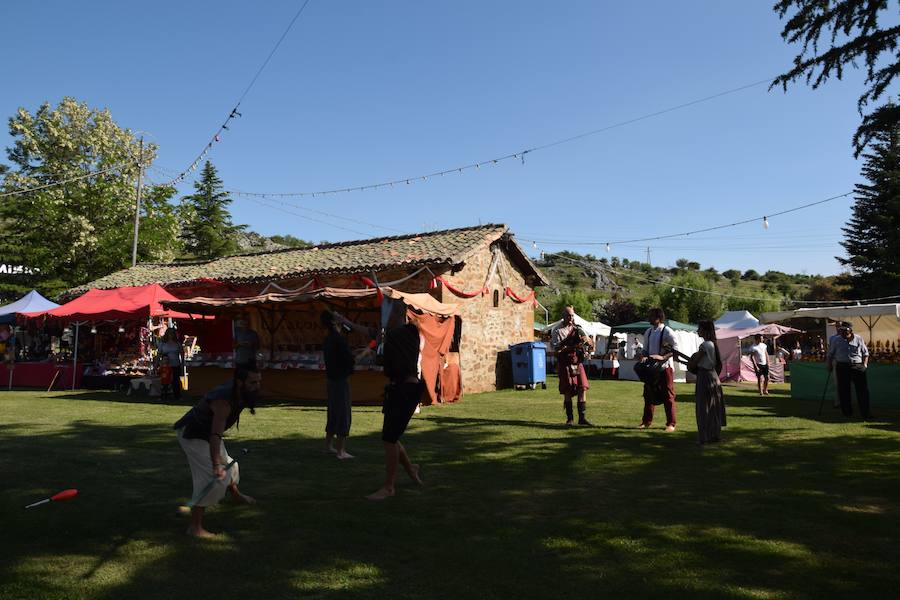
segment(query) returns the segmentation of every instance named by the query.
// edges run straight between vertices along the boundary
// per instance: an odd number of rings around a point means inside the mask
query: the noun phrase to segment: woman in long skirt
[[[725,424],[725,409],[722,388],[718,374],[721,369],[721,361],[716,338],[714,322],[707,320],[701,320],[698,325],[698,334],[704,340],[699,349],[700,358],[697,362],[697,367],[695,394],[695,406],[698,434],[700,444],[719,442],[721,437],[721,429]]]

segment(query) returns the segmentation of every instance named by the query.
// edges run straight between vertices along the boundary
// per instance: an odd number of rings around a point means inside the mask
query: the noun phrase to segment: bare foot
[[[232,499],[234,503],[239,504],[248,505],[252,505],[256,504],[256,500],[252,497],[241,493],[232,493]]]
[[[424,485],[424,484],[420,476],[420,466],[417,464],[412,464],[407,471],[410,478],[415,482],[420,485]]]
[[[395,495],[395,490],[383,487],[369,495],[365,499],[377,501],[384,500]]]
[[[337,449],[332,446],[328,446],[324,448],[323,447],[322,453],[325,454],[334,453],[338,453]]]
[[[354,458],[354,456],[346,452],[341,452],[336,455],[336,458],[343,460],[346,459],[350,459]]]
[[[217,534],[212,533],[208,531],[201,527],[196,529],[189,527],[186,531],[187,535],[197,538],[206,539],[213,539],[217,537]]]

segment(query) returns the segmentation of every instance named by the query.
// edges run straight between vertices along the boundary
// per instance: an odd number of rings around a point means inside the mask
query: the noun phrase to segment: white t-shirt
[[[755,360],[756,364],[761,366],[767,364],[768,349],[765,343],[761,342],[750,347],[750,352],[751,355],[755,356]]]

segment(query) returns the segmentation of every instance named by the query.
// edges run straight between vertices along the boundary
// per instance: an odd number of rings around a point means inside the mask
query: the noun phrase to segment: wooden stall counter
[[[305,404],[324,405],[326,401],[326,377],[324,369],[261,369],[262,380],[261,401],[284,401]],[[354,405],[382,405],[383,393],[387,381],[381,370],[359,369],[350,377],[351,400]],[[188,366],[189,386],[186,394],[192,396],[200,396],[215,386],[228,381],[233,377],[233,369],[213,366]]]

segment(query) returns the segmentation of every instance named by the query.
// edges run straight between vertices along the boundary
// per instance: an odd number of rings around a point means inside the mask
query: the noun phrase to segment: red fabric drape
[[[523,297],[518,296],[508,285],[505,289],[505,292],[508,297],[519,303],[524,303],[530,300],[533,300],[535,296],[535,292],[532,290],[530,293]]]
[[[415,324],[425,341],[424,348],[422,352],[422,376],[426,386],[426,392],[429,399],[428,404],[451,400],[438,395],[438,391],[443,389],[443,378],[448,377],[452,378],[452,374],[447,372],[451,369],[444,369],[445,357],[449,350],[454,334],[454,318],[445,318],[424,314],[420,315],[408,310],[408,316],[411,323]]]
[[[445,279],[439,276],[434,279],[441,283],[452,293],[463,298],[473,298],[486,293],[487,289],[486,286],[475,292],[465,292],[456,288]]]

